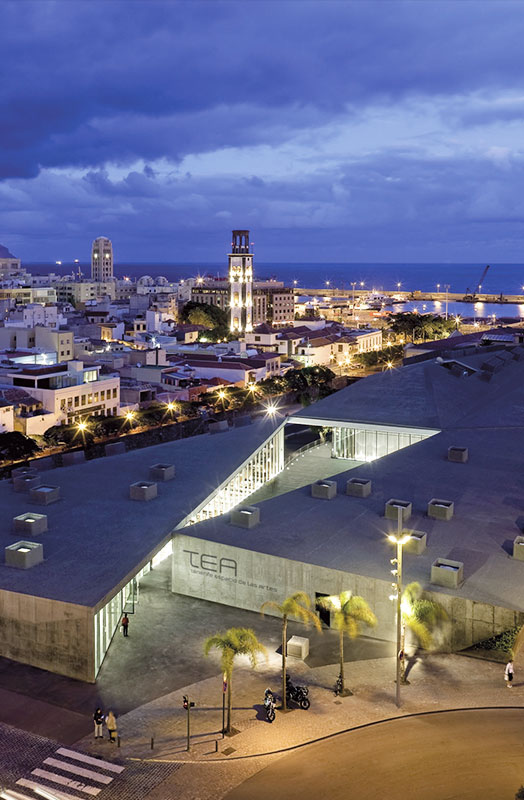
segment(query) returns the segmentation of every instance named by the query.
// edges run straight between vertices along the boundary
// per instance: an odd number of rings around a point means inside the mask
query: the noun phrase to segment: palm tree
[[[282,617],[282,710],[287,711],[286,690],[286,661],[287,639],[287,626],[289,617],[296,617],[306,625],[313,624],[321,632],[321,624],[319,618],[311,609],[311,604],[310,597],[304,592],[297,592],[284,600],[281,605],[273,601],[267,601],[262,605],[261,610],[262,616],[266,610],[273,610]]]
[[[401,604],[401,654],[405,652],[405,640],[407,627],[413,633],[421,647],[428,650],[431,646],[433,639],[433,629],[438,623],[448,619],[447,613],[441,604],[423,597],[423,591],[421,586],[417,581],[407,585],[402,593]],[[405,659],[401,657],[401,682],[405,683]]]
[[[227,714],[226,733],[231,733],[232,687],[232,675],[235,657],[239,655],[247,655],[251,662],[252,667],[256,667],[258,654],[262,653],[267,657],[267,650],[258,640],[253,630],[245,628],[231,628],[222,634],[216,634],[207,638],[204,644],[204,652],[207,657],[212,648],[216,648],[221,651],[221,667],[227,681]]]
[[[353,694],[350,690],[345,688],[344,677],[344,634],[347,634],[352,640],[360,634],[362,625],[373,627],[377,624],[377,619],[365,600],[361,597],[352,595],[351,591],[344,591],[339,594],[325,597],[318,599],[318,604],[333,613],[335,626],[339,632],[339,656],[340,660],[341,696],[347,696]]]

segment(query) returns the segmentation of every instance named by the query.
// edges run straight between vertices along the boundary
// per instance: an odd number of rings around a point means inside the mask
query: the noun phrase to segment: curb
[[[145,763],[166,763],[183,765],[188,764],[211,764],[258,758],[282,754],[337,737],[343,734],[368,728],[390,722],[419,717],[457,712],[502,710],[524,710],[524,705],[520,706],[483,706],[461,707],[417,712],[380,719],[347,728],[287,747],[261,753],[241,755],[230,758],[218,758],[207,761],[201,760],[159,759],[150,759],[134,757],[124,757],[129,761]]]

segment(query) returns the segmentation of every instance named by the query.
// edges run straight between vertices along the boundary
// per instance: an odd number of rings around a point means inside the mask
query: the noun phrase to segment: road
[[[391,800],[403,800],[407,797],[424,800],[514,800],[515,793],[524,781],[524,709],[456,711],[402,718],[346,733],[290,753],[247,780],[226,796],[226,800],[265,800],[269,797],[285,800],[377,800],[382,797]]]

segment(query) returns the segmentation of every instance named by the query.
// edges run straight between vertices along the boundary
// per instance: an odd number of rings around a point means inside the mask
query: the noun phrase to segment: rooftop
[[[40,539],[44,546],[44,562],[28,570],[20,570],[0,564],[0,588],[12,591],[93,607],[99,605],[112,589],[136,572],[137,565],[145,562],[167,539],[176,526],[222,482],[269,436],[275,425],[268,420],[215,435],[206,434],[49,471],[43,473],[43,483],[60,486],[62,500],[45,507],[49,529]],[[36,508],[28,502],[27,494],[14,492],[9,481],[3,479],[0,483],[0,550],[15,542],[20,536],[12,532],[13,517]],[[141,479],[148,479],[149,466],[158,463],[176,464],[175,480],[159,484],[158,498],[148,502],[136,502],[129,499],[129,485]]]

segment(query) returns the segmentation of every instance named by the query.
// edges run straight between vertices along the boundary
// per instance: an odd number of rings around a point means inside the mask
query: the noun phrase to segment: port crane
[[[484,269],[480,278],[473,292],[471,294],[469,288],[466,289],[466,293],[464,297],[464,301],[473,301],[477,295],[479,293],[485,278],[490,268],[490,265],[487,265]]]

